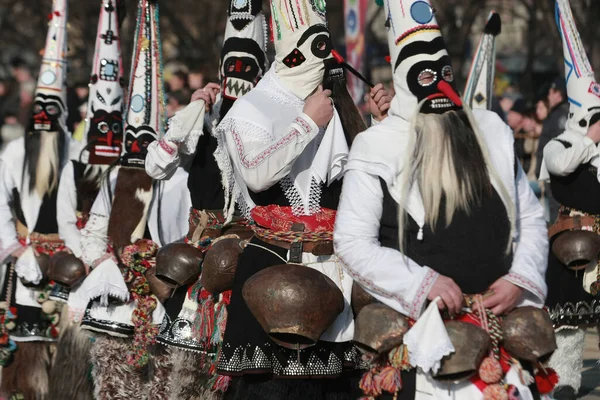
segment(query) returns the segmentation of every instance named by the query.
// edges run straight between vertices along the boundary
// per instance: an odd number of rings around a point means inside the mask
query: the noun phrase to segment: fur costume
[[[581,372],[583,368],[583,355],[585,343],[585,329],[562,329],[556,333],[557,349],[552,356],[549,363],[549,367],[555,370],[559,377],[559,381],[558,386],[571,386],[577,393],[581,386],[582,377]]]
[[[172,375],[178,378],[173,380],[171,388],[169,400],[219,400],[224,398],[223,393],[213,391],[211,387],[207,387],[207,383],[211,376],[209,369],[210,364],[204,361],[206,355],[201,353],[172,348],[171,352],[173,363],[173,368]]]
[[[72,324],[62,330],[50,375],[49,399],[79,400],[93,400],[93,386],[89,374],[91,365],[90,356],[90,352],[92,345],[94,339],[89,331],[84,331],[77,324]]]
[[[44,400],[48,398],[49,390],[49,372],[51,364],[51,355],[53,344],[49,344],[44,342],[19,342],[17,351],[14,354],[14,360],[9,366],[2,369],[2,381],[0,387],[0,395],[9,398],[13,395],[20,394],[26,400]]]

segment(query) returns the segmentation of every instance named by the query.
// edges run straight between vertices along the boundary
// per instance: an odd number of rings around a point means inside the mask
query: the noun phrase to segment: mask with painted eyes
[[[596,81],[594,72],[591,66],[579,33],[576,27],[576,23],[568,0],[556,0],[556,19],[563,43],[567,96],[570,106],[569,118],[566,125],[567,129],[581,134],[586,135],[590,126],[597,122],[600,118],[600,84]]]
[[[142,126],[138,127],[127,126],[124,138],[124,143],[125,154],[121,162],[122,166],[137,167],[144,168],[144,164],[148,146],[157,139],[157,135],[153,128],[149,126]]]
[[[331,58],[332,43],[329,30],[326,25],[326,5],[324,0],[273,0],[271,4],[274,43],[276,52],[276,73],[284,85],[301,99],[305,99],[322,83],[325,69],[324,60]]]
[[[423,103],[420,111],[424,113],[441,113],[462,108],[462,101],[457,91],[454,73],[448,53],[438,25],[434,15],[434,10],[428,0],[404,0],[400,1],[385,1],[384,5],[387,17],[385,25],[388,31],[388,39],[393,70],[393,76],[396,95],[392,103],[390,114],[399,116],[405,120],[410,121],[417,109],[419,103]]]
[[[88,121],[89,126],[88,137],[88,147],[89,155],[88,164],[100,164],[105,165],[110,164],[118,159],[122,151],[123,129],[123,119],[120,111],[114,111],[109,113],[102,109],[93,111],[92,117]]]
[[[44,131],[55,132],[61,130],[65,113],[65,107],[61,97],[52,95],[45,95],[41,93],[37,93],[34,100],[32,116],[32,121],[33,131],[36,132]]]
[[[123,66],[120,49],[120,40],[118,8],[115,0],[102,0],[98,27],[93,69],[90,79],[89,86],[88,106],[86,118],[87,163],[91,164],[106,165],[111,164],[119,158],[122,152],[123,132],[124,85]]]

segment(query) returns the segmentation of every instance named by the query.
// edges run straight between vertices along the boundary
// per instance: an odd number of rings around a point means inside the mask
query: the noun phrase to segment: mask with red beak
[[[145,159],[148,145],[164,135],[166,123],[164,82],[162,72],[162,46],[159,33],[159,12],[156,0],[140,0],[137,26],[132,63],[132,70],[127,113],[125,124],[124,146],[124,154],[121,160],[123,166],[144,168]]]
[[[115,0],[102,0],[97,35],[93,69],[89,86],[88,110],[86,118],[86,125],[87,141],[86,152],[88,164],[111,164],[119,158],[122,150],[123,132],[123,119],[122,114],[124,103],[123,78],[123,66],[120,47],[119,21],[118,10]]]
[[[385,0],[386,23],[396,95],[392,103],[390,113],[410,121],[421,102],[420,112],[441,114],[451,110],[456,110],[462,108],[462,102],[455,85],[455,76],[447,50],[434,14],[434,10],[429,0]]]
[[[49,20],[47,37],[34,99],[31,126],[33,132],[53,132],[60,131],[67,134],[68,130],[66,126],[67,114],[66,103],[67,37],[67,0],[55,0],[52,7],[52,11],[49,15]]]

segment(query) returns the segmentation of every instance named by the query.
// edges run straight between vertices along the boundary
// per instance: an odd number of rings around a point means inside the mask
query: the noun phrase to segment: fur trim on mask
[[[51,364],[51,353],[50,348],[55,345],[42,342],[17,342],[18,347],[14,355],[14,360],[9,366],[2,369],[2,381],[0,387],[0,396],[8,398],[15,394],[21,394],[25,399],[30,400],[46,399],[49,392],[49,372]]]
[[[108,235],[112,240],[115,249],[120,249],[132,243],[132,237],[139,239],[143,238],[147,219],[148,210],[152,197],[152,180],[143,169],[120,167],[118,174],[111,214],[109,221]]]
[[[49,395],[50,399],[83,400],[93,400],[93,386],[89,375],[89,371],[91,366],[90,355],[93,338],[90,332],[82,330],[78,325],[73,324],[62,329],[50,374],[50,382]]]
[[[172,384],[169,400],[220,400],[224,397],[223,393],[212,391],[210,385],[211,376],[209,372],[210,363],[206,362],[206,355],[201,353],[187,351],[173,348],[171,351],[173,363]]]
[[[581,386],[583,363],[583,357],[585,342],[585,331],[582,329],[564,329],[556,332],[557,349],[552,356],[549,363],[549,367],[555,370],[559,377],[559,381],[558,386],[569,386],[573,388],[577,394]]]

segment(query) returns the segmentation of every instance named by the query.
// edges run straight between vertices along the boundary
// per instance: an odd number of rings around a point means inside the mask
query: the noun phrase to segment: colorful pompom
[[[503,385],[497,384],[487,386],[483,391],[484,400],[509,400],[508,392]]]
[[[503,371],[500,362],[493,357],[488,357],[484,359],[479,368],[479,375],[482,381],[488,384],[494,384],[500,382],[503,376]]]
[[[539,370],[535,377],[536,384],[540,393],[544,395],[549,393],[553,391],[557,384],[558,384],[559,378],[557,374],[554,370],[550,368],[546,368],[545,370]]]

